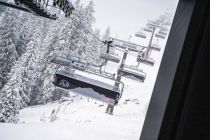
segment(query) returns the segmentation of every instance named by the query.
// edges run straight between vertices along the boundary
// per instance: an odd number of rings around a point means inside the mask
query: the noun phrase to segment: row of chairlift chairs
[[[78,74],[75,73],[62,70],[57,70],[54,76],[54,85],[57,87],[68,90],[72,90],[77,93],[82,95],[85,96],[107,103],[111,105],[116,105],[121,97],[124,88],[124,84],[120,81],[117,81],[115,74],[109,73],[101,70],[101,65],[96,65],[90,64],[85,61],[83,61],[73,57],[72,58],[68,58],[59,56],[54,56],[51,62],[64,66],[69,67],[76,70],[81,71],[92,74],[111,80],[110,84],[99,80],[95,80],[94,78],[88,77]],[[139,69],[135,67],[124,65],[123,69],[119,67],[117,72],[118,76],[125,76],[125,77],[134,79],[142,82],[144,81],[146,77],[146,73]],[[109,52],[105,54],[101,54],[100,58],[105,60],[106,63],[103,65],[106,65],[108,60],[115,63],[119,63],[122,62],[121,58],[117,55],[116,54],[112,54],[108,51]]]
[[[73,58],[69,58],[58,56],[54,57],[51,62],[58,64],[62,66],[70,67],[72,69],[82,71],[93,74],[112,80],[114,83],[114,85],[90,78],[77,74],[73,72],[69,72],[64,70],[57,70],[54,75],[54,79],[53,84],[58,87],[64,89],[68,90],[72,90],[78,93],[101,101],[112,105],[116,105],[121,97],[124,88],[124,84],[120,81],[116,81],[115,75],[101,70],[102,66],[107,64],[107,61],[111,61],[117,63],[119,63],[121,59],[116,55],[110,54],[108,50],[106,54],[101,54],[100,58],[105,60],[105,63],[102,65],[93,65],[81,60]],[[50,6],[57,8],[61,10],[65,13],[65,17],[69,17],[75,9],[71,1],[65,0],[53,0],[53,5],[49,5],[49,0],[14,0],[16,5],[26,9],[32,13],[36,15],[52,19],[58,19],[57,14],[52,14],[46,9]],[[137,66],[132,66],[124,65],[123,67],[119,67],[117,72],[117,76],[123,76],[134,79],[139,81],[144,82],[146,77],[146,73],[142,70],[137,68]],[[139,52],[137,58],[137,63],[145,63],[150,65],[154,65],[154,60],[146,57],[144,58],[145,52],[137,50],[135,44],[128,42],[122,41],[123,45],[119,45],[115,44],[114,46],[123,49],[127,49],[130,51]],[[162,28],[155,36],[161,38],[165,39],[167,29]],[[146,35],[141,31],[135,34],[137,37],[146,38]],[[157,51],[161,51],[160,50],[157,45],[150,44],[150,49],[153,49]],[[153,32],[153,29],[149,27],[142,29],[148,32]],[[15,7],[7,3],[6,5],[13,8]],[[16,9],[22,9],[17,7],[16,7]],[[121,63],[124,61],[126,60],[122,60]],[[109,49],[109,44],[107,48]],[[99,68],[99,70],[96,69]]]
[[[153,66],[155,62],[154,59],[150,58],[146,55],[146,51],[143,51],[146,47],[140,50],[136,48],[143,47],[136,44],[113,38],[110,38],[110,45],[107,44],[107,51],[105,54],[101,54],[100,58],[104,60],[105,63],[98,65],[89,64],[87,61],[81,61],[80,59],[72,58],[68,58],[59,56],[55,56],[52,60],[52,62],[60,65],[70,67],[70,68],[89,73],[112,80],[112,84],[103,82],[104,81],[97,80],[93,78],[84,76],[73,72],[68,72],[63,70],[59,70],[55,72],[54,79],[54,85],[60,88],[68,90],[72,90],[77,93],[93,98],[112,105],[116,105],[121,97],[124,88],[124,84],[120,81],[117,81],[115,74],[110,73],[102,71],[101,67],[107,64],[108,60],[115,63],[119,63],[121,62],[120,66],[117,71],[117,76],[121,76],[139,81],[144,82],[145,78],[146,78],[146,74],[143,70],[138,68],[139,64],[142,63]],[[110,47],[123,51],[124,53],[130,51],[138,53],[136,61],[138,62],[138,66],[129,66],[124,63],[122,68],[121,64],[125,62],[126,58],[121,59],[118,55],[110,53]],[[161,28],[158,33],[154,35],[158,38],[165,38],[167,29]],[[149,44],[148,48],[151,50],[160,51],[161,49],[157,44]],[[146,38],[146,35],[142,32],[138,32],[135,36]],[[149,28],[144,28],[144,31],[153,32],[153,29],[148,27]]]
[[[124,88],[124,84],[121,82],[115,80],[115,75],[104,71],[102,71],[101,67],[106,64],[100,65],[96,65],[90,64],[85,61],[82,61],[78,59],[74,58],[68,58],[59,56],[55,56],[51,61],[52,62],[60,65],[69,67],[73,69],[96,75],[110,80],[112,84],[116,82],[118,82],[120,86],[115,86],[108,83],[103,82],[90,77],[88,78],[85,76],[74,73],[61,70],[56,71],[55,75],[54,76],[54,85],[63,89],[69,90],[73,90],[75,92],[88,97],[93,98],[100,101],[113,105],[117,104],[117,103],[121,97]],[[101,58],[114,62],[119,63],[120,59],[119,57],[113,56],[109,54],[106,55],[102,53]]]
[[[157,38],[157,42],[156,43],[152,43],[148,45],[149,51],[153,50],[154,51],[161,51],[161,47],[158,44],[158,40],[159,40],[158,38],[162,39],[166,39],[165,38],[167,34],[168,29],[166,28],[161,28],[158,33],[155,33],[155,37]],[[155,62],[155,60],[146,55],[146,51],[141,51],[143,50],[139,51],[137,58],[137,62],[147,64],[153,66]],[[142,32],[144,31],[152,33],[153,32],[153,28],[149,27],[147,27],[142,29],[138,32],[136,32],[135,36],[138,37],[143,38],[143,39],[147,38],[146,33]]]
[[[107,64],[107,61],[111,61],[117,63],[121,62],[120,66],[117,71],[117,76],[122,76],[143,82],[146,78],[146,74],[143,70],[138,68],[139,63],[143,63],[148,64],[154,66],[154,59],[146,57],[145,56],[146,51],[143,51],[143,49],[140,51],[137,49],[138,45],[128,42],[112,38],[110,38],[111,41],[106,42],[107,47],[107,51],[105,54],[101,54],[100,58],[104,60],[105,63],[98,65],[89,64],[88,62],[73,58],[68,58],[59,56],[55,56],[52,60],[52,62],[60,65],[69,67],[76,70],[82,71],[106,78],[112,80],[112,84],[108,83],[89,77],[89,78],[85,76],[71,72],[60,70],[56,71],[54,78],[54,85],[60,88],[68,90],[72,90],[75,92],[101,101],[112,105],[116,105],[121,97],[124,88],[124,84],[120,81],[115,78],[115,74],[110,73],[102,71],[101,67]],[[125,48],[127,53],[129,51],[138,52],[137,59],[138,65],[136,66],[129,66],[124,64],[126,58],[121,59],[118,55],[110,54],[110,47],[123,49],[125,55]],[[154,44],[150,44],[149,48],[157,51],[161,51],[160,50],[159,46]],[[162,36],[159,38],[165,38],[166,33],[161,29],[158,34]],[[139,32],[135,35],[146,39],[146,35]],[[153,32],[153,30],[151,31],[151,28],[145,28],[144,31]],[[121,43],[121,44],[116,43],[113,45],[114,40]],[[61,7],[62,3],[56,3],[58,5]],[[121,66],[123,62],[123,68]],[[156,33],[156,37],[158,37],[157,35]]]

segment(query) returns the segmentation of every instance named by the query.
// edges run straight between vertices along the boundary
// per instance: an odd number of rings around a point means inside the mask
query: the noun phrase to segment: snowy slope
[[[20,121],[18,124],[0,124],[0,140],[79,140],[83,139],[90,140],[138,140],[140,135],[149,102],[154,85],[157,74],[164,49],[164,47],[161,52],[157,52],[153,51],[151,57],[157,61],[153,67],[141,64],[140,68],[144,70],[147,74],[145,82],[141,83],[130,79],[122,78],[122,80],[125,84],[125,88],[121,99],[116,107],[115,107],[113,116],[106,114],[105,112],[107,105],[99,101],[92,100],[73,93],[70,93],[72,100],[59,104],[58,102],[47,104],[48,105],[29,107],[21,110],[19,115]],[[105,70],[108,72],[114,73],[118,66],[114,63],[110,62]],[[126,63],[128,65],[136,65],[134,56],[128,56]],[[53,110],[58,111],[54,120],[50,120],[53,119],[51,113]],[[165,46],[165,41],[161,41],[161,47]],[[122,56],[122,53],[115,51],[120,55]]]

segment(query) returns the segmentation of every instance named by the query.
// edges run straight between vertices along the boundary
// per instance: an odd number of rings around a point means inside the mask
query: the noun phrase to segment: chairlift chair
[[[137,46],[131,43],[128,43],[124,42],[123,44],[122,42],[122,46],[126,47],[127,48],[129,49],[127,50],[133,51],[131,50],[136,51],[137,50]]]
[[[164,32],[168,32],[170,30],[168,28],[164,27],[163,26],[160,30]]]
[[[165,24],[166,26],[170,26],[172,23],[170,21],[166,21]]]
[[[137,62],[138,62],[148,65],[153,66],[155,62],[156,61],[152,58],[148,58],[147,56],[147,58],[139,56],[137,58]]]
[[[163,39],[167,38],[166,37],[165,35],[158,33],[157,34],[156,32],[155,37]]]
[[[123,91],[124,85],[123,83],[120,83],[120,86],[118,87],[115,86],[107,83],[95,80],[91,78],[88,78],[84,76],[76,74],[71,73],[66,71],[60,70],[55,72],[53,84],[57,87],[67,90],[71,90],[73,92],[98,100],[112,105],[116,105],[121,97]]]
[[[151,50],[160,51],[161,51],[161,47],[159,45],[155,44],[150,44],[149,47]]]
[[[128,47],[123,46],[120,44],[116,44],[118,43],[114,44],[114,48],[115,47],[123,49],[126,49]]]
[[[168,33],[162,30],[161,31],[160,29],[159,34],[166,36],[167,34]]]
[[[124,68],[119,68],[118,70],[118,74],[121,76],[132,79],[138,81],[144,82],[144,81],[146,77],[146,73],[144,72],[143,71],[143,70],[136,68],[135,69],[131,67],[127,66],[122,67]]]
[[[99,67],[95,67],[90,65],[85,69],[85,72],[92,73],[92,74],[100,76],[106,78],[111,79],[115,79],[115,75],[112,73],[107,72],[103,71],[100,71],[100,69],[96,69]]]
[[[135,52],[139,52],[140,51],[136,49],[138,48],[128,48],[129,51]]]
[[[148,23],[146,25],[150,27],[160,26],[160,22],[156,21],[158,20],[152,21],[153,20],[148,20]]]
[[[142,30],[149,32],[153,32],[153,29],[148,27],[147,27]]]
[[[50,61],[53,63],[68,67],[71,67],[78,70],[83,71],[104,77],[109,79],[113,79],[115,78],[113,74],[107,72],[101,71],[98,69],[97,68],[101,67],[99,66],[95,66],[97,65],[90,64],[86,62],[80,61],[78,59],[74,58],[69,58],[58,56],[54,56],[52,60]]]
[[[156,22],[161,23],[165,22],[164,21],[164,19],[157,19]]]
[[[107,54],[102,54],[100,57],[100,58],[110,61],[117,63],[121,62],[120,61],[120,57],[115,55]]]
[[[69,58],[58,56],[54,56],[52,60],[51,61],[51,62],[64,66],[71,67],[81,70],[85,70],[86,68],[89,64],[87,62],[83,62],[75,59],[73,58]]]
[[[142,38],[146,38],[146,34],[144,33],[140,30],[139,32],[136,32],[135,36],[138,37]]]

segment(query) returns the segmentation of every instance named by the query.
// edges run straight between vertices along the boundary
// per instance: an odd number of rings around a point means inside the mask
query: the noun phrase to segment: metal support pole
[[[153,40],[154,35],[156,28],[157,27],[153,27],[152,35],[151,36],[148,47],[146,53],[147,54],[143,57],[148,58],[149,56],[149,54],[151,50],[150,48]]]
[[[124,67],[128,52],[128,50],[126,50],[123,55],[123,57],[119,68],[122,69]],[[107,114],[113,115],[114,107],[114,105],[112,105],[108,104],[106,111]],[[119,87],[120,83],[119,83],[121,80],[121,76],[119,75],[119,71],[118,69],[116,81],[114,85],[115,87]]]

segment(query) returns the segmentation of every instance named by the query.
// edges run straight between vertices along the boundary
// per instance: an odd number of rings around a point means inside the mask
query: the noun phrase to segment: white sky
[[[139,30],[141,28],[140,27],[144,26],[148,19],[149,20],[156,19],[161,14],[162,14],[168,9],[175,11],[178,1],[179,0],[93,0],[93,1],[95,5],[95,14],[96,20],[95,27],[101,29],[101,32],[105,32],[103,31],[109,26],[111,29],[111,35],[114,37],[118,36],[117,37],[124,40],[128,40],[128,39],[130,35],[134,36],[135,32]],[[81,0],[82,3],[86,4],[91,0]]]

